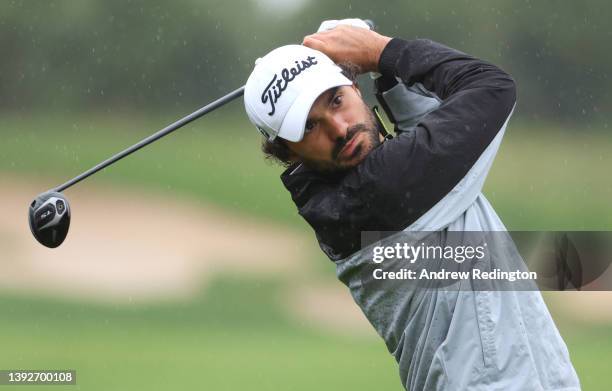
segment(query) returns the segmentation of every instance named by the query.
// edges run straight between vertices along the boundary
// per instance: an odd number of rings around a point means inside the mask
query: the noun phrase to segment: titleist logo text
[[[306,69],[318,63],[317,62],[314,56],[308,56],[306,60],[299,61],[295,61],[296,66],[289,69],[285,68],[281,71],[280,76],[276,73],[263,92],[261,97],[261,101],[263,104],[270,103],[270,110],[267,115],[272,116],[275,112],[275,105],[278,100],[286,89],[288,85],[292,80]]]

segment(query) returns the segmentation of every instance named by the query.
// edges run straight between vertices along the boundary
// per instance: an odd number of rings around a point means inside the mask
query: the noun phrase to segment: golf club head
[[[58,192],[49,191],[41,194],[32,201],[29,208],[29,225],[32,233],[39,243],[50,248],[55,248],[62,244],[68,233],[70,222],[70,209],[69,204],[64,195]]]

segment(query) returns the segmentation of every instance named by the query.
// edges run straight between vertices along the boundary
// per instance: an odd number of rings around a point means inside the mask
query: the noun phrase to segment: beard
[[[363,105],[368,117],[366,121],[352,126],[347,131],[346,137],[342,139],[338,139],[332,150],[331,157],[331,161],[309,160],[302,157],[302,162],[307,166],[317,171],[328,173],[342,173],[356,166],[364,160],[370,152],[381,144],[380,136],[382,132],[378,123],[375,119],[372,113],[364,102]],[[360,144],[356,146],[350,156],[346,157],[340,155],[343,148],[356,137],[360,136],[363,133],[363,139]]]

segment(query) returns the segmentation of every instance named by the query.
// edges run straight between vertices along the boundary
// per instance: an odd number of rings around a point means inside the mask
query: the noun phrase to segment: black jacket
[[[290,192],[300,214],[314,229],[321,248],[334,261],[345,258],[359,249],[362,231],[399,231],[409,226],[445,196],[466,174],[495,136],[510,113],[516,100],[515,83],[508,74],[491,64],[429,40],[420,39],[407,41],[395,37],[386,45],[379,62],[379,71],[387,81],[397,78],[408,85],[419,82],[443,100],[441,106],[424,117],[413,130],[401,133],[377,147],[357,166],[341,174],[326,175],[297,164],[288,168],[280,177]]]

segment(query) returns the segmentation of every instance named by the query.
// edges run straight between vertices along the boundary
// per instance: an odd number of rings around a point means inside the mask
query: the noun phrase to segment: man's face
[[[298,142],[286,142],[294,160],[303,162],[310,167],[322,171],[335,171],[347,169],[356,166],[366,157],[368,153],[381,143],[382,139],[373,116],[369,109],[361,97],[359,90],[354,86],[342,86],[328,90],[317,98],[310,110],[303,139]]]

